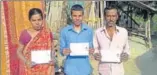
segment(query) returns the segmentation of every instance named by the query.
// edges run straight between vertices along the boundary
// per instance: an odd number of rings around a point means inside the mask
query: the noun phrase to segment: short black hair
[[[33,8],[29,10],[29,17],[28,15],[29,19],[30,20],[33,15],[40,14],[40,15],[42,18],[43,20],[43,15],[42,11],[38,8]]]
[[[107,11],[113,9],[117,10],[117,14],[119,15],[119,13],[117,7],[114,5],[109,5],[111,6],[107,6],[105,9],[104,7],[104,16],[105,16]]]
[[[82,11],[83,15],[84,13],[84,9],[80,4],[76,4],[72,6],[71,9],[71,13],[72,15],[72,11]]]

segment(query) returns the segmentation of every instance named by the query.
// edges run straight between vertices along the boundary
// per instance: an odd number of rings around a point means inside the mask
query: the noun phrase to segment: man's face
[[[107,26],[112,27],[110,26],[115,26],[118,19],[118,17],[117,10],[115,9],[110,9],[112,10],[107,10],[105,16],[106,21],[107,25]]]
[[[83,12],[81,11],[74,11],[73,9],[71,16],[72,16],[72,20],[75,26],[76,25],[81,25],[83,17]]]

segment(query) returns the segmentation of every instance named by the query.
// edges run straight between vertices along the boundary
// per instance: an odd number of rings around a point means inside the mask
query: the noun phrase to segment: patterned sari
[[[31,50],[53,50],[51,49],[52,47],[52,39],[50,34],[51,34],[50,30],[49,30],[45,28],[43,28],[35,37],[30,40],[30,41],[25,47],[23,51],[23,54],[26,59],[31,61]],[[54,66],[53,66],[49,64],[38,64],[34,66],[31,68],[27,67],[24,63],[21,62],[20,67],[20,75],[53,75],[54,70]]]

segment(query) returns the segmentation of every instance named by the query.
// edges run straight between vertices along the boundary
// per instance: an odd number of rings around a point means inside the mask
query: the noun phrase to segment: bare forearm
[[[17,50],[17,55],[19,58],[21,60],[25,63],[27,61],[23,54],[22,55],[22,51]]]

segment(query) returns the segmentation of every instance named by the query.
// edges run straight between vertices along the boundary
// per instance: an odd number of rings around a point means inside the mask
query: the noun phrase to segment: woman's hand
[[[31,68],[35,66],[37,64],[35,62],[27,61],[25,63],[28,68]]]
[[[55,58],[53,61],[52,59],[49,63],[49,65],[54,66],[56,62],[55,63]]]

